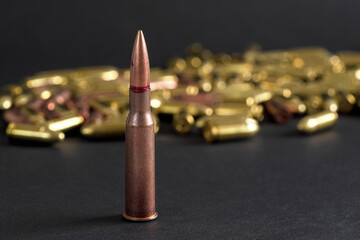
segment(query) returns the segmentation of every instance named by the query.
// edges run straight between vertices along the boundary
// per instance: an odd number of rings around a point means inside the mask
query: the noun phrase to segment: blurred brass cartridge
[[[150,86],[153,92],[155,90],[170,89],[174,89],[177,87],[178,83],[178,77],[170,72],[158,69],[152,69],[150,75]]]
[[[344,63],[346,67],[350,68],[359,66],[360,64],[360,52],[346,51],[341,51],[336,53],[339,57]]]
[[[298,131],[308,134],[328,128],[334,125],[336,122],[338,118],[338,114],[335,112],[327,111],[323,111],[321,112],[303,117],[298,123],[297,126]]]
[[[70,74],[70,78],[74,81],[77,81],[85,79],[99,79],[105,81],[113,81],[118,79],[120,75],[119,74],[119,69],[113,66],[93,66],[89,67],[84,67],[76,69]]]
[[[9,138],[14,139],[22,140],[35,141],[41,142],[50,143],[61,141],[65,139],[65,136],[63,132],[49,130],[46,126],[42,125],[33,125],[18,123],[10,123],[7,128],[6,130],[6,134],[7,134]]]
[[[23,91],[21,87],[17,85],[11,84],[12,85],[7,85],[1,88],[0,95],[0,110],[5,110],[11,108],[14,104],[14,98],[21,94]]]
[[[52,131],[65,131],[78,126],[82,124],[84,120],[84,118],[83,117],[70,111],[64,114],[59,118],[54,119],[47,122],[46,123],[47,127]]]
[[[198,103],[192,103],[180,101],[166,101],[168,102],[163,102],[157,110],[156,109],[157,113],[166,114],[170,114],[172,115],[177,114],[181,112],[186,112],[193,116],[210,115],[212,115],[213,111],[211,108],[205,105]]]
[[[196,120],[195,125],[196,127],[201,129],[205,126],[208,121],[215,121],[227,119],[231,116],[232,121],[237,122],[241,122],[245,119],[249,117],[249,116],[242,114],[237,114],[233,115],[228,115],[230,116],[222,115],[217,115],[207,116],[203,116],[197,119]]]
[[[125,132],[126,125],[125,124],[126,119],[127,118],[122,115],[118,115],[120,116],[113,116],[106,120],[99,123],[95,122],[81,127],[80,131],[83,136],[90,138],[116,137],[123,136],[124,136]]]
[[[59,75],[55,75],[39,74],[41,75],[37,75],[29,77],[25,79],[25,83],[26,87],[31,88],[46,87],[44,86],[56,85],[63,86],[67,84],[68,82],[68,78],[65,76]]]
[[[219,103],[221,104],[217,104],[214,108],[214,113],[215,115],[226,116],[236,115],[241,114],[249,117],[253,117],[259,121],[263,121],[264,117],[263,111],[264,109],[262,105],[255,105],[249,106],[244,103]]]
[[[193,116],[185,112],[181,112],[179,113],[174,115],[173,118],[172,124],[173,128],[177,133],[184,134],[190,132],[191,128],[194,124],[195,121]]]
[[[258,122],[254,119],[245,117],[242,120],[237,117],[230,116],[226,117],[207,121],[203,129],[203,136],[207,142],[212,142],[237,139],[246,138],[250,137],[256,134],[259,130],[259,126]]]

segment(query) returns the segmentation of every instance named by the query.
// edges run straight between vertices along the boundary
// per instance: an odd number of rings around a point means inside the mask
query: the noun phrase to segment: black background
[[[159,219],[150,223],[135,224],[124,221],[120,216],[123,209],[124,140],[100,141],[85,141],[73,133],[64,142],[48,147],[10,145],[4,134],[0,134],[0,239],[260,239],[358,239],[360,232],[360,202],[359,113],[341,117],[335,129],[305,137],[296,132],[296,120],[283,126],[262,122],[260,133],[252,139],[210,145],[205,143],[200,135],[195,133],[189,136],[175,136],[168,124],[163,124],[157,138],[156,162],[157,170],[157,204]],[[18,82],[25,76],[41,70],[107,64],[128,68],[133,41],[137,30],[143,28],[147,42],[152,66],[162,66],[170,56],[181,55],[188,44],[198,41],[215,52],[228,52],[241,51],[248,42],[259,42],[265,49],[284,48],[306,45],[321,45],[333,51],[344,49],[360,50],[358,25],[360,18],[358,1],[147,1],[36,1],[15,0],[0,2],[0,84]]]
[[[249,42],[258,42],[264,49],[285,48],[307,45],[321,45],[333,51],[345,49],[360,50],[359,36],[360,1],[325,0],[321,1],[305,0],[290,1],[286,0],[270,1],[265,0],[243,1],[192,1],[188,0],[178,1],[167,0],[159,1],[136,0],[132,1],[66,0],[59,1],[39,0],[13,0],[0,2],[0,63],[1,83],[17,81],[23,77],[41,70],[84,66],[109,64],[128,68],[133,41],[138,29],[143,29],[148,46],[152,66],[162,66],[169,57],[182,54],[186,46],[193,42],[197,41],[215,52],[228,52],[241,51]]]

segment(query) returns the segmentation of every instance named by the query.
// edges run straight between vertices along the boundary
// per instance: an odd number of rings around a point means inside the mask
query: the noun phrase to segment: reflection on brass
[[[207,115],[211,115],[213,112],[213,110],[205,105],[197,103],[192,103],[177,101],[169,101],[162,103],[160,107],[158,108],[157,112],[163,114],[170,114],[172,115],[177,114],[181,112],[186,112],[193,116]]]
[[[9,138],[14,139],[32,141],[36,141],[40,142],[51,143],[61,141],[65,139],[65,136],[63,132],[49,130],[46,126],[40,125],[33,125],[18,123],[10,123],[7,128],[6,130],[6,134],[7,134]]]
[[[58,85],[63,86],[67,84],[68,80],[69,79],[65,76],[57,75],[50,75],[43,74],[39,75],[36,75],[31,77],[27,77],[25,81],[26,87],[31,88],[35,88],[48,86],[53,85]]]
[[[94,138],[113,137],[124,136],[125,132],[125,123],[126,117],[122,116],[114,116],[100,123],[94,123],[86,125],[82,127],[81,127],[80,131],[83,136],[90,138]]]
[[[59,118],[48,121],[46,124],[49,129],[53,131],[65,131],[80,125],[83,123],[84,119],[82,116],[75,114],[71,112],[68,112]]]
[[[237,139],[250,137],[254,135],[258,132],[259,128],[258,122],[254,119],[245,117],[239,121],[237,116],[234,120],[234,116],[229,116],[223,118],[211,120],[207,121],[203,129],[203,133],[204,137],[207,142],[213,142],[220,141]]]
[[[300,132],[305,133],[311,133],[328,128],[334,125],[336,122],[338,118],[338,114],[335,112],[327,111],[323,111],[321,112],[303,117],[299,122],[297,126],[297,128]]]

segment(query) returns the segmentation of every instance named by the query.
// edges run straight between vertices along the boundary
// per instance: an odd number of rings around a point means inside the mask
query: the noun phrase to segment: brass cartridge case
[[[170,114],[172,115],[177,114],[181,112],[186,112],[193,116],[210,115],[212,115],[213,111],[211,108],[205,105],[198,103],[192,103],[180,101],[166,101],[168,102],[163,102],[157,110],[158,113],[165,114]]]
[[[47,122],[46,123],[47,127],[52,131],[65,131],[71,129],[80,125],[83,123],[84,119],[83,117],[79,115],[69,111],[70,112],[65,113],[59,118],[54,119]]]
[[[126,127],[125,122],[126,117],[122,115],[118,116],[113,116],[106,120],[99,123],[95,122],[81,127],[80,131],[83,136],[90,138],[100,138],[115,137],[124,136]]]
[[[49,130],[46,126],[42,125],[32,125],[20,123],[10,123],[7,128],[6,131],[7,136],[12,139],[35,141],[47,143],[51,143],[61,141],[65,139],[65,136],[63,132]]]
[[[25,79],[25,83],[26,87],[30,88],[30,89],[34,88],[43,87],[51,85],[55,85],[62,86],[66,85],[68,83],[68,79],[66,76],[58,75],[54,75],[41,74],[33,76],[32,76]]]
[[[298,123],[297,126],[298,131],[308,134],[328,128],[334,125],[336,122],[338,118],[338,114],[335,112],[327,111],[323,111],[321,112],[303,117]]]
[[[220,119],[208,120],[203,129],[203,136],[207,142],[212,142],[237,139],[246,138],[250,137],[256,134],[259,130],[259,126],[258,122],[254,119],[245,117],[243,119],[239,119],[239,117],[234,117],[230,116],[225,118]]]
[[[225,120],[231,116],[231,119],[235,122],[240,122],[244,120],[244,119],[249,117],[249,116],[240,113],[240,114],[229,115],[229,116],[224,115],[220,115],[204,116],[201,117],[197,119],[196,118],[195,127],[202,129],[205,126],[208,121],[221,120]]]

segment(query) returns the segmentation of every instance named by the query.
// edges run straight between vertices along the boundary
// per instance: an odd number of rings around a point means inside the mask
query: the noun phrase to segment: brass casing
[[[237,139],[246,138],[250,137],[256,134],[259,130],[259,124],[255,119],[243,117],[245,118],[241,119],[237,117],[230,117],[232,116],[221,119],[211,120],[206,123],[203,129],[203,136],[207,142],[212,142]]]
[[[297,126],[298,131],[308,134],[328,128],[332,126],[336,123],[338,119],[338,114],[335,112],[327,111],[323,111],[321,112],[303,117],[298,123]]]
[[[43,142],[47,143],[51,143],[60,141],[64,140],[65,136],[63,132],[49,130],[46,126],[42,125],[34,125],[18,123],[10,123],[7,128],[6,131],[7,136],[12,139]]]

